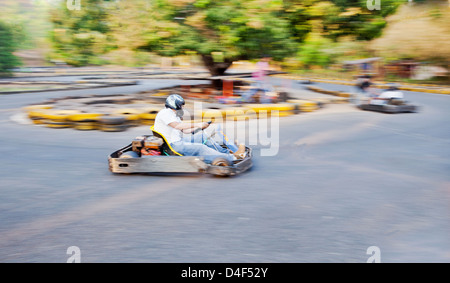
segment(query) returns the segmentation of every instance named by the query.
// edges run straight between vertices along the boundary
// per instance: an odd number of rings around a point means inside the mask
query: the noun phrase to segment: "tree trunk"
[[[210,55],[202,55],[202,59],[205,66],[209,71],[212,76],[223,76],[226,71],[232,64],[234,60],[228,59],[224,59],[224,62],[214,62],[213,57]]]

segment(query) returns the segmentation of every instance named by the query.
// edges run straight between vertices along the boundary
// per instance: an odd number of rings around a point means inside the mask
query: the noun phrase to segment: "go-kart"
[[[391,99],[378,103],[369,102],[363,103],[358,105],[358,108],[362,110],[374,111],[386,113],[412,113],[417,112],[418,108],[416,105],[411,104],[407,101],[400,99]]]
[[[418,107],[405,100],[402,92],[398,91],[397,87],[391,87],[386,91],[382,92],[379,96],[371,98],[366,98],[359,102],[357,106],[359,109],[371,111],[375,111],[387,113],[413,113],[418,111]]]
[[[205,162],[203,157],[199,156],[184,156],[173,149],[164,136],[156,131],[152,126],[151,131],[152,135],[145,135],[137,137],[128,145],[110,154],[108,159],[109,165],[109,170],[113,173],[190,173],[206,173],[218,176],[231,176],[239,174],[248,170],[253,166],[252,159],[252,148],[246,147],[244,158],[235,160],[231,165],[225,158],[217,158],[210,164]],[[222,131],[216,128],[207,138],[214,138],[218,130],[225,137],[225,141],[221,141],[220,146],[229,149],[228,139],[225,136]]]

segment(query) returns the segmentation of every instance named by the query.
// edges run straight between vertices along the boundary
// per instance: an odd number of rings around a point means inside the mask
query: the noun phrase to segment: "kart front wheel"
[[[213,166],[229,166],[231,165],[229,161],[227,159],[220,157],[215,159],[214,159],[212,163],[210,164]]]

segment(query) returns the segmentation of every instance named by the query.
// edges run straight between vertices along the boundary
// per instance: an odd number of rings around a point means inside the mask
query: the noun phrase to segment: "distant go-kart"
[[[152,128],[152,135],[145,135],[137,137],[128,145],[110,154],[108,159],[109,165],[109,170],[113,173],[188,173],[205,173],[220,176],[231,176],[239,174],[248,170],[253,166],[252,159],[252,148],[246,147],[245,158],[236,160],[231,165],[225,158],[216,158],[211,164],[204,162],[204,158],[200,156],[184,156],[173,149],[164,136],[157,132]],[[217,130],[216,128],[208,138],[213,138]],[[228,149],[226,142],[220,145]]]
[[[357,106],[360,109],[364,110],[381,112],[386,113],[414,113],[418,111],[418,106],[412,104],[404,99],[403,93],[399,91],[396,87],[391,87],[386,91],[382,92],[378,97],[372,98],[367,98],[362,100]]]
[[[358,108],[369,111],[374,111],[388,113],[413,113],[417,112],[418,108],[416,105],[413,105],[406,101],[393,99],[388,101],[387,101],[382,104],[374,104],[370,103],[362,104],[358,105]]]

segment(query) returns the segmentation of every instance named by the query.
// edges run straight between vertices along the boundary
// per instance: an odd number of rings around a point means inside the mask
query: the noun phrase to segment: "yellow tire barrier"
[[[41,119],[31,119],[34,124],[36,125],[40,125],[44,124],[43,120]]]
[[[166,92],[158,92],[151,95],[157,97],[162,97],[167,96],[170,94]]]
[[[140,124],[141,117],[140,119],[140,117],[142,113],[142,110],[137,109],[133,108],[126,108],[122,109],[118,109],[112,112],[111,114],[120,115],[125,117],[127,121],[127,123],[131,126],[136,126]]]
[[[325,98],[312,98],[307,100],[310,100],[308,101],[316,102],[318,107],[318,108],[322,108],[324,105],[332,103],[334,101],[333,99]],[[289,101],[290,100],[286,101],[289,102]]]
[[[265,115],[270,116],[276,113],[277,112],[279,117],[291,116],[292,115],[296,114],[296,107],[294,104],[288,103],[281,103],[277,104],[246,104],[245,106],[255,111],[258,116]]]
[[[37,110],[46,109],[52,109],[53,107],[52,105],[44,104],[40,105],[31,105],[23,107],[24,110],[27,111]]]
[[[98,123],[95,121],[77,121],[72,124],[74,129],[82,131],[86,131],[97,130],[99,127]]]
[[[113,114],[106,114],[98,118],[97,129],[101,131],[108,132],[117,132],[124,131],[130,126],[125,116],[121,115]]]
[[[420,92],[431,93],[446,94],[450,94],[450,89],[425,89],[420,87],[442,87],[438,85],[426,84],[418,84],[402,83],[403,86],[399,87],[399,89],[409,91]],[[325,78],[303,78],[298,76],[288,75],[277,75],[273,77],[279,77],[288,79],[297,80],[305,79],[316,82],[328,82],[336,84],[346,85],[353,86],[357,84],[354,82],[343,81],[339,79]],[[373,87],[380,88],[388,88],[387,84],[390,82],[377,81],[378,84],[373,85]],[[342,97],[348,97],[347,95]],[[325,91],[321,93],[326,93]],[[328,94],[333,94],[332,92]],[[312,91],[312,86],[311,89]]]
[[[42,124],[43,122],[43,117],[45,114],[45,109],[41,110],[32,110],[27,113],[29,119],[31,119],[33,123],[38,124]]]
[[[69,115],[68,120],[72,122],[72,127],[77,130],[85,131],[94,130],[98,129],[98,120],[101,115],[104,115],[101,113],[76,113],[78,114]]]
[[[119,125],[109,125],[101,124],[98,126],[98,130],[106,132],[119,132],[127,130],[129,126],[125,124]]]
[[[74,115],[80,113],[80,111],[74,110],[64,110],[52,109],[48,109],[48,110],[42,113],[42,118],[49,121],[58,122],[68,122],[71,115]]]
[[[225,112],[223,108],[221,109],[211,108],[209,109],[203,110],[200,112],[200,116],[203,120],[214,119],[224,119],[225,115]]]
[[[335,103],[347,103],[349,102],[349,98],[341,97],[337,97],[332,100],[334,104]]]
[[[160,108],[144,108],[142,112],[139,114],[139,118],[140,118],[142,124],[149,125],[153,125],[155,120],[156,116],[160,110]]]
[[[224,119],[230,121],[243,121],[257,118],[257,113],[253,110],[247,107],[234,107],[230,108],[226,108],[224,111]]]
[[[68,128],[72,127],[72,124],[64,122],[57,122],[49,121],[45,121],[41,123],[46,127],[51,128]]]
[[[24,107],[23,106],[23,110],[27,113],[28,118],[35,124],[39,124],[37,125],[43,124],[43,117],[45,114],[45,112],[52,108],[52,106],[43,104],[44,105],[32,105]]]
[[[350,93],[342,92],[338,92],[338,96],[340,97],[349,98],[353,95]]]
[[[288,103],[291,103],[295,105],[299,112],[312,112],[319,109],[319,103],[313,101],[296,99],[294,100],[287,100]]]
[[[84,113],[80,112],[82,113],[72,114],[74,115],[69,115],[68,120],[74,122],[80,122],[94,120],[92,121],[97,121],[99,117],[103,115],[102,113]]]
[[[218,120],[228,120],[241,121],[250,119],[257,118],[257,113],[248,107],[224,107],[220,109],[207,109],[201,112],[200,116],[203,121]]]
[[[79,111],[75,110],[67,110],[51,109],[47,109],[41,113],[41,121],[44,126],[51,128],[67,128],[72,126],[72,122],[69,119],[70,115],[72,115],[80,113]]]

